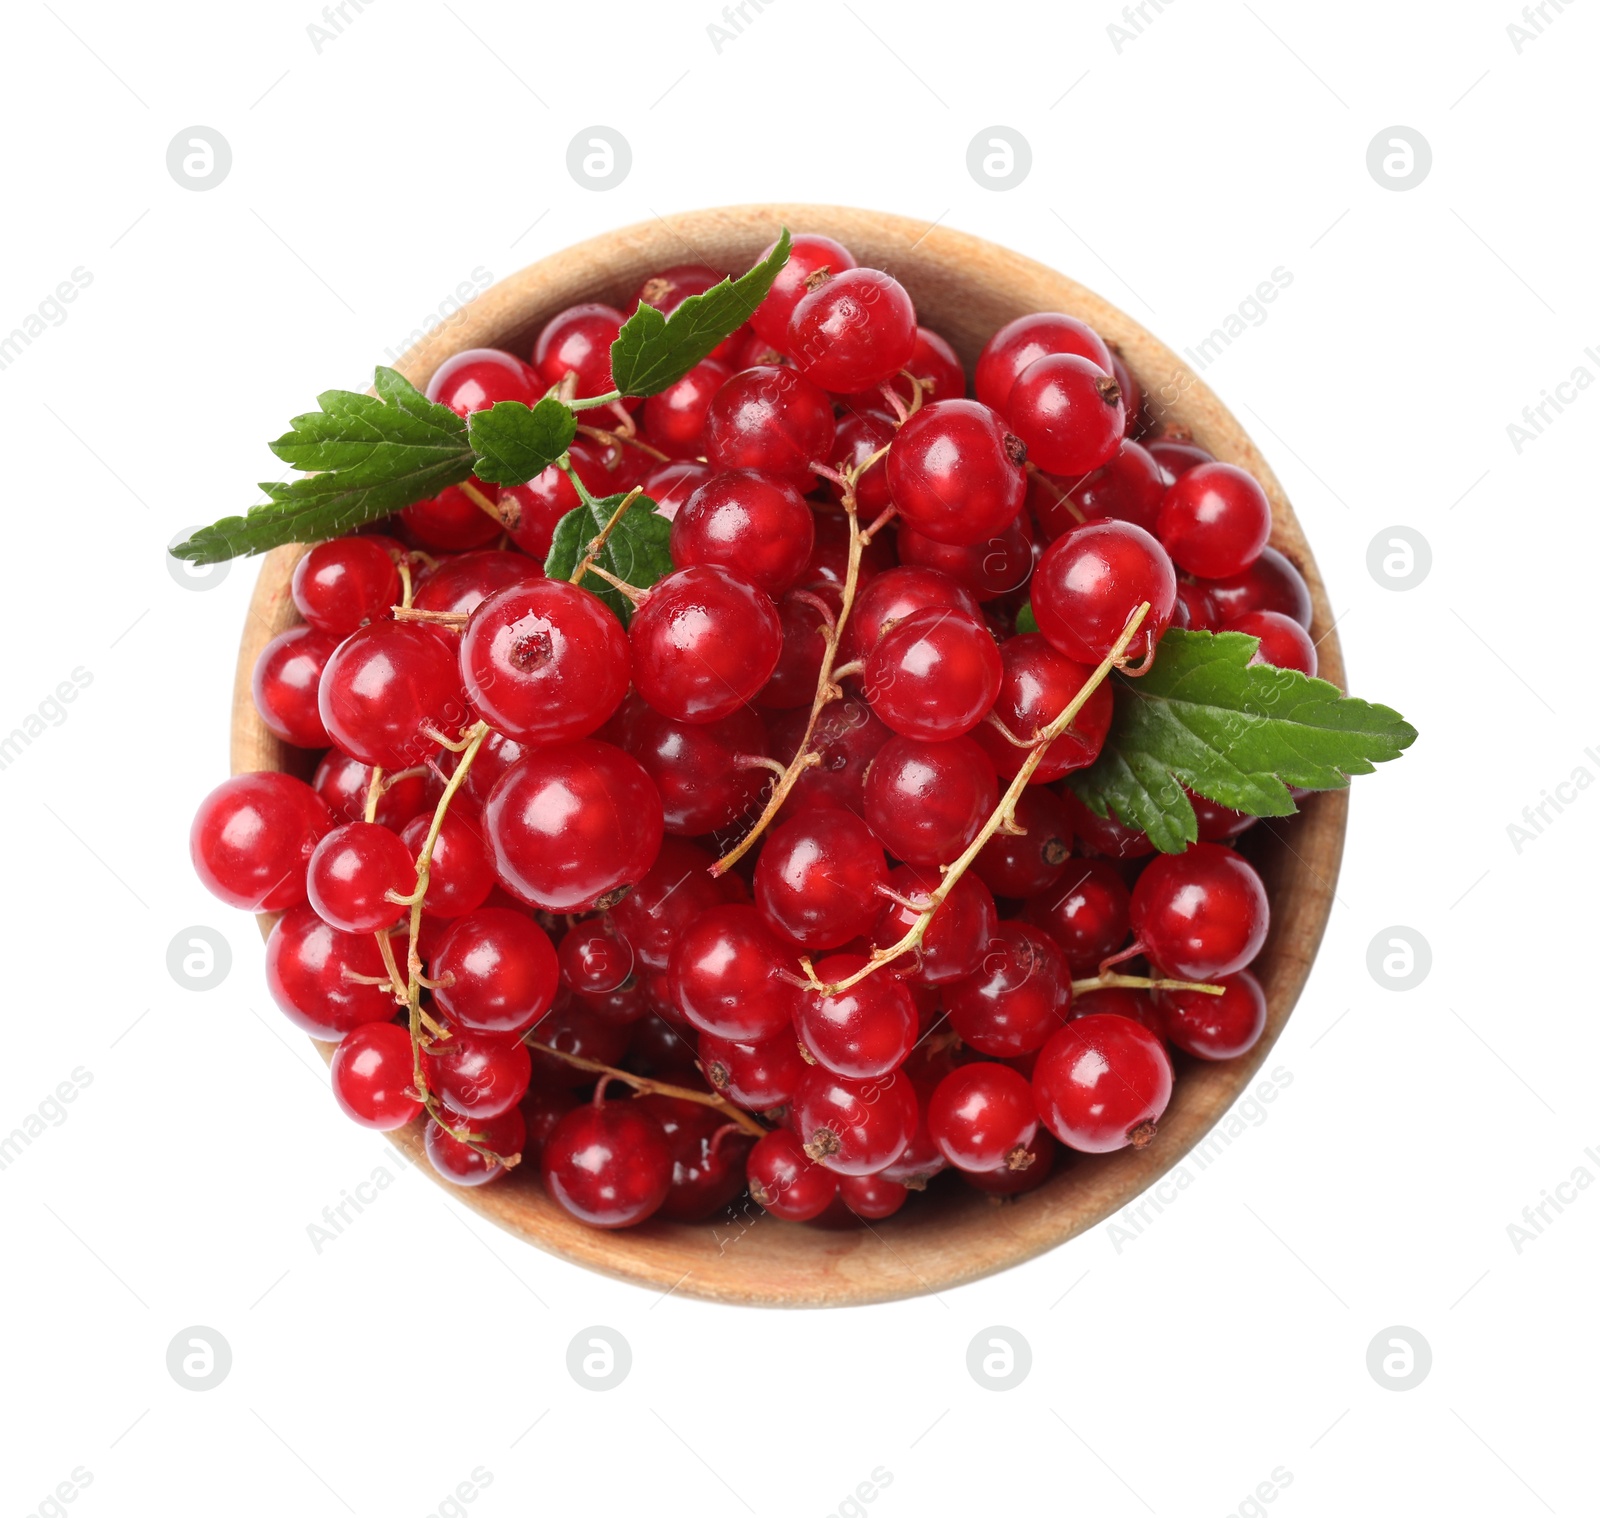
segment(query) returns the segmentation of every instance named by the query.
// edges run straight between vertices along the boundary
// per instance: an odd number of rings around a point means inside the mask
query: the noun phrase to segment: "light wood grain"
[[[481,1190],[447,1190],[518,1237],[567,1259],[645,1287],[728,1303],[779,1306],[857,1306],[944,1289],[1028,1260],[1090,1228],[1135,1199],[1198,1142],[1251,1083],[1296,1004],[1326,925],[1343,848],[1348,795],[1335,791],[1311,797],[1299,818],[1257,825],[1242,843],[1266,879],[1273,906],[1272,932],[1256,965],[1270,1007],[1266,1035],[1245,1059],[1184,1068],[1157,1140],[1147,1150],[1068,1162],[1039,1190],[1001,1205],[957,1183],[937,1187],[886,1221],[845,1232],[778,1223],[754,1208],[736,1224],[690,1225],[656,1222],[617,1233],[587,1229],[549,1202],[535,1174],[520,1172]],[[686,213],[623,229],[558,253],[502,281],[404,356],[397,367],[420,386],[444,358],[467,347],[496,346],[526,353],[543,322],[579,299],[621,301],[662,266],[693,260],[741,273],[782,226],[835,236],[863,263],[889,270],[908,287],[923,321],[949,338],[970,370],[983,341],[1003,322],[1035,310],[1064,310],[1085,319],[1117,347],[1142,383],[1157,418],[1184,427],[1220,458],[1241,465],[1260,479],[1274,506],[1274,543],[1302,568],[1311,590],[1322,675],[1343,687],[1343,665],[1324,588],[1308,545],[1278,482],[1245,431],[1204,383],[1173,352],[1116,307],[1051,268],[974,237],[882,213],[826,206],[770,204]],[[287,588],[300,548],[282,548],[266,556],[244,629],[232,713],[233,772],[303,766],[304,758],[271,737],[254,713],[250,674],[262,645],[297,620]],[[419,1124],[392,1137],[427,1174]],[[342,1121],[330,1101],[328,1122]]]

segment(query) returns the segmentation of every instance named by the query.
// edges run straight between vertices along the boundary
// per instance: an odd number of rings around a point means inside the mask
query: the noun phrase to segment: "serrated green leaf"
[[[1196,820],[1184,788],[1220,804],[1259,816],[1290,815],[1297,809],[1287,787],[1342,789],[1352,775],[1370,773],[1377,764],[1397,757],[1416,739],[1416,730],[1390,708],[1342,695],[1333,684],[1292,671],[1250,663],[1259,641],[1242,633],[1209,633],[1172,628],[1164,637],[1154,667],[1138,680],[1116,677],[1114,716],[1109,736],[1095,764],[1068,777],[1075,793],[1100,817],[1113,811],[1124,823],[1143,829],[1162,852],[1178,852],[1197,838]]]
[[[520,485],[535,478],[564,454],[576,436],[576,417],[569,406],[552,396],[546,396],[531,407],[516,401],[502,401],[470,415],[467,422],[469,441],[477,456],[473,471],[479,478],[501,485]]]
[[[615,526],[594,562],[616,577],[640,588],[648,588],[673,570],[668,547],[671,525],[648,496],[638,496]],[[623,500],[622,493],[591,501],[565,514],[556,525],[544,570],[551,579],[568,579]],[[590,572],[579,583],[609,605],[626,627],[634,606],[622,592]]]
[[[1039,629],[1030,601],[1025,602],[1016,614],[1015,623],[1015,630],[1017,634],[1037,634]]]
[[[789,255],[790,235],[784,228],[770,256],[736,280],[726,279],[706,292],[685,299],[668,317],[644,302],[625,323],[610,350],[613,382],[624,396],[649,396],[667,388],[688,372],[745,322],[765,297]]]
[[[286,543],[317,541],[349,532],[471,477],[474,459],[465,420],[427,398],[395,371],[381,366],[375,372],[375,396],[333,389],[317,397],[320,410],[294,418],[290,431],[270,445],[276,455],[295,468],[313,472],[292,481],[262,483],[268,502],[199,530],[171,551],[176,558],[210,564],[244,554],[256,554]]]

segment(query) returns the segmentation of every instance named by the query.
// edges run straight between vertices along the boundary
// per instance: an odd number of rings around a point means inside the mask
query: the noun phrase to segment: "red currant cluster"
[[[201,804],[190,843],[202,880],[229,904],[279,915],[267,947],[268,986],[287,1017],[334,1052],[335,1098],[358,1123],[389,1130],[427,1113],[426,1152],[445,1179],[474,1186],[535,1160],[557,1202],[596,1227],[713,1216],[744,1193],[786,1220],[884,1218],[947,1166],[995,1196],[1038,1186],[1063,1146],[1092,1154],[1149,1142],[1174,1086],[1168,1046],[1205,1061],[1244,1055],[1265,1028],[1266,1000],[1248,968],[1268,933],[1268,899],[1258,874],[1229,844],[1256,820],[1194,797],[1202,842],[1156,858],[1145,835],[1087,810],[1061,782],[1097,757],[1113,715],[1108,672],[1148,670],[1168,625],[1251,632],[1265,661],[1315,673],[1306,583],[1267,543],[1272,513],[1257,482],[1176,435],[1144,442],[1138,382],[1095,331],[1062,313],[1021,316],[991,337],[968,384],[951,345],[922,326],[902,285],[826,237],[804,235],[750,322],[661,394],[595,405],[566,458],[523,487],[470,482],[304,555],[291,586],[303,623],[270,642],[255,667],[254,700],[266,726],[298,749],[324,751],[310,783],[276,771],[234,777]],[[621,309],[584,303],[550,320],[527,361],[490,349],[459,354],[434,375],[427,396],[464,415],[501,401],[608,397]],[[628,624],[579,582],[599,569],[600,535],[569,580],[546,577],[541,562],[565,513],[638,486],[670,521],[672,571],[645,589],[604,574],[634,605]],[[722,276],[686,265],[655,274],[635,297],[668,313]],[[1016,632],[1028,604],[1039,631]]]

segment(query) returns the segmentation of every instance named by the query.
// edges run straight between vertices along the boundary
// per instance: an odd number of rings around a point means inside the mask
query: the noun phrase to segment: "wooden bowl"
[[[1132,1201],[1189,1151],[1245,1091],[1287,1020],[1306,978],[1331,909],[1346,823],[1347,792],[1314,794],[1297,818],[1259,824],[1242,840],[1271,892],[1273,929],[1255,966],[1270,1005],[1266,1034],[1248,1056],[1224,1063],[1185,1062],[1157,1139],[1147,1150],[1073,1159],[1032,1193],[1000,1204],[948,1176],[887,1221],[843,1231],[778,1222],[751,1204],[736,1222],[692,1225],[658,1221],[614,1233],[577,1223],[548,1198],[531,1166],[483,1189],[453,1190],[458,1200],[531,1244],[623,1280],[720,1302],[769,1306],[842,1306],[898,1299],[962,1284],[1030,1259],[1085,1231]],[[908,288],[922,320],[950,340],[970,372],[983,343],[1000,325],[1026,312],[1060,309],[1085,320],[1116,346],[1142,384],[1155,420],[1182,426],[1219,458],[1243,466],[1261,482],[1273,503],[1275,544],[1299,565],[1311,589],[1322,676],[1343,686],[1343,666],[1324,588],[1306,540],[1273,473],[1242,427],[1204,383],[1168,348],[1117,308],[1057,271],[978,238],[885,213],[816,205],[757,205],[686,213],[628,227],[555,254],[498,283],[406,354],[396,367],[420,387],[447,355],[487,345],[526,354],[545,320],[576,301],[601,300],[622,305],[652,271],[691,260],[742,273],[781,227],[833,236],[852,249],[860,263],[889,270]],[[255,714],[250,673],[264,643],[296,622],[288,582],[301,549],[285,546],[265,557],[242,638],[232,717],[232,771],[304,768],[305,758],[274,739]],[[428,1174],[420,1122],[392,1138]]]

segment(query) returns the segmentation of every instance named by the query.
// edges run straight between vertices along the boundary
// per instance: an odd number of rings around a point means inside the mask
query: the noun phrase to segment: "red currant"
[[[460,1030],[509,1038],[524,1034],[550,1010],[558,987],[559,969],[554,948],[541,928],[522,913],[488,905],[455,920],[428,962],[431,978],[441,983],[434,994],[438,1004]]]
[[[1213,462],[1201,465],[1185,473],[1168,490],[1162,502],[1156,531],[1177,566],[1199,577],[1220,578],[1240,574],[1250,566],[1266,545],[1272,526],[1271,506],[1264,491],[1251,475],[1233,465]]]
[[[704,850],[679,839],[666,839],[654,864],[610,914],[614,928],[631,947],[641,966],[650,971],[667,971],[674,947],[698,916],[726,902],[718,883],[707,873],[715,860]]]
[[[810,589],[790,591],[779,600],[777,608],[782,635],[782,647],[772,675],[753,700],[762,708],[786,710],[812,706],[830,628],[823,606],[836,623],[842,599],[839,589],[829,583]]]
[[[981,1062],[961,1066],[942,1080],[929,1101],[928,1128],[940,1150],[955,1168],[971,1172],[985,1172],[1000,1168],[1025,1169],[1033,1162],[1027,1146],[1037,1131],[1038,1119],[1029,1082],[1015,1070],[999,1063]]]
[[[303,781],[284,773],[266,771],[235,776],[212,790],[198,809],[190,831],[190,855],[195,869],[206,889],[231,906],[254,912],[279,911],[305,901],[307,864],[319,841],[334,827],[334,819],[319,795]]]
[[[1134,611],[1144,602],[1150,607],[1126,653],[1128,660],[1141,663],[1149,659],[1171,619],[1176,597],[1176,577],[1169,556],[1150,534],[1128,522],[1091,522],[1060,537],[1047,548],[1034,576],[1032,606],[1041,633],[1067,657],[1097,666],[1117,643]]]
[[[747,1043],[722,1039],[710,1034],[700,1034],[698,1048],[699,1062],[710,1085],[730,1100],[750,1110],[765,1111],[789,1103],[808,1067],[800,1053],[792,1029],[788,1027],[768,1039]]]
[[[1273,611],[1289,616],[1308,631],[1312,625],[1312,604],[1309,589],[1302,574],[1288,558],[1268,545],[1246,570],[1235,576],[1207,582],[1204,588],[1214,609],[1217,626],[1254,611]]]
[[[968,613],[948,608],[931,608],[908,616],[882,635],[866,660],[864,691],[875,714],[890,728],[905,736],[937,741],[958,737],[974,728],[993,704],[1003,677],[1001,655],[985,624]]]
[[[811,510],[793,482],[742,470],[718,474],[696,492],[673,520],[670,547],[673,564],[680,569],[693,564],[716,565],[732,571],[775,598],[790,587],[801,573],[813,549],[815,537]]]
[[[546,387],[531,368],[513,355],[501,349],[467,349],[449,357],[434,372],[425,389],[428,398],[464,416],[502,401],[517,401],[530,406],[537,402]]]
[[[1173,1086],[1173,1068],[1160,1038],[1129,1018],[1102,1014],[1075,1019],[1051,1036],[1040,1052],[1033,1075],[1033,1091],[1040,1118],[1058,1140],[1084,1153],[1108,1153],[1128,1146],[1143,1147],[1154,1138],[1156,1123],[1166,1108]]]
[[[805,489],[811,488],[813,463],[827,461],[833,450],[835,424],[832,405],[825,391],[790,367],[758,366],[737,373],[720,388],[708,409],[704,432],[707,457],[718,470],[749,469],[791,480]]]
[[[814,234],[802,234],[793,238],[788,259],[777,275],[767,294],[751,316],[749,326],[764,343],[780,346],[785,343],[792,311],[807,292],[808,280],[821,271],[838,274],[856,267],[855,259],[845,247],[833,239]],[[771,255],[776,246],[774,242],[760,256],[763,260]]]
[[[879,907],[877,887],[886,882],[888,873],[882,849],[864,821],[852,813],[835,807],[814,807],[775,827],[766,839],[755,867],[754,900],[770,926],[787,938],[810,949],[836,948],[870,929]]]
[[[827,705],[817,720],[810,746],[821,762],[802,771],[780,814],[785,819],[814,806],[841,807],[864,816],[864,781],[870,762],[892,735],[864,702],[848,698]],[[785,714],[772,723],[773,756],[783,763],[793,762],[810,713],[799,711]]]
[[[1102,818],[1095,814],[1069,790],[1062,795],[1075,835],[1080,841],[1083,852],[1121,859],[1128,859],[1145,856],[1154,852],[1154,846],[1144,832],[1120,821],[1113,812]]]
[[[1266,939],[1270,918],[1268,899],[1260,878],[1251,865],[1231,849],[1217,843],[1196,843],[1183,854],[1158,856],[1148,864],[1133,888],[1130,910],[1132,930],[1148,957],[1166,976],[1206,982],[1242,970],[1254,959]]]
[[[395,1014],[395,1000],[373,935],[343,933],[324,923],[308,905],[287,910],[274,926],[266,947],[266,976],[268,988],[275,1002],[295,1026],[317,1040],[337,1041],[354,1028],[365,1023],[386,1022]]]
[[[982,403],[962,398],[926,404],[899,429],[886,458],[891,498],[906,522],[916,531],[936,541],[959,546],[979,543],[1003,531],[1015,520],[1027,493],[1023,445],[1009,432],[1001,417]]]
[[[442,822],[433,847],[425,906],[428,915],[435,918],[456,918],[483,906],[496,882],[493,859],[481,817],[473,813],[458,797]],[[400,833],[400,840],[414,862],[432,826],[432,815],[425,814],[412,819]],[[401,894],[411,894],[409,884]]]
[[[325,667],[319,690],[319,707],[325,728],[338,746],[368,764],[400,769],[420,763],[439,744],[424,729],[450,733],[462,726],[467,716],[454,646],[432,629],[413,623],[379,622],[362,627],[338,646]]]
[[[902,563],[937,570],[959,581],[981,601],[988,601],[1021,588],[1032,574],[1039,554],[1028,512],[1023,511],[999,533],[980,542],[962,546],[936,542],[903,523],[897,528],[897,544]]]
[[[562,983],[578,994],[588,996],[603,996],[633,983],[634,956],[631,948],[604,918],[574,925],[562,939],[557,950]]]
[[[919,946],[891,962],[889,968],[915,986],[940,986],[962,979],[977,968],[999,921],[992,895],[982,881],[969,872],[960,878],[929,921]],[[942,881],[937,869],[903,866],[890,874],[889,888],[906,901],[887,900],[868,939],[874,948],[886,950],[901,941],[921,916],[926,907],[904,905],[930,898]]]
[[[1246,613],[1226,624],[1222,630],[1246,634],[1258,640],[1258,646],[1249,663],[1291,669],[1315,678],[1318,667],[1317,649],[1308,632],[1290,616],[1274,611],[1255,611]]]
[[[641,481],[645,496],[655,502],[658,514],[672,520],[697,490],[716,475],[710,464],[697,460],[677,461],[660,465]]]
[[[318,710],[318,692],[322,673],[340,641],[338,636],[304,625],[291,628],[270,641],[262,650],[255,663],[252,676],[252,692],[256,709],[268,729],[286,742],[304,748],[326,748],[332,742]]]
[[[795,1126],[808,1156],[838,1174],[868,1175],[883,1169],[902,1154],[917,1123],[918,1103],[909,1079],[899,1071],[864,1081],[840,1076],[819,1066],[810,1070],[797,1091],[792,1110]]]
[[[1202,464],[1214,462],[1214,456],[1209,450],[1187,438],[1166,437],[1148,441],[1146,447],[1168,478],[1169,483]]]
[[[1093,669],[1062,654],[1038,633],[1007,638],[1000,646],[1004,677],[991,712],[1016,737],[1028,741],[1058,718],[1091,678]],[[1066,731],[1051,743],[1029,782],[1031,786],[1043,785],[1094,762],[1102,748],[1112,717],[1112,693],[1109,684],[1103,682],[1093,691]],[[987,721],[975,729],[973,734],[1001,776],[1010,779],[1020,771],[1032,748],[1018,746]]]
[[[326,633],[345,636],[367,621],[382,619],[401,598],[401,579],[393,558],[380,543],[369,537],[343,537],[316,544],[296,565],[291,582],[291,597],[306,622]]]
[[[623,746],[643,766],[661,796],[666,832],[695,838],[729,826],[752,808],[770,778],[768,770],[752,761],[766,754],[770,745],[765,728],[756,712],[742,707],[716,722],[692,724],[672,721],[640,702],[638,711],[630,717]]]
[[[993,1058],[1017,1058],[1036,1051],[1068,1019],[1072,996],[1070,973],[1061,950],[1039,929],[1015,920],[1001,923],[992,936],[981,964],[971,975],[947,989],[945,999],[952,1026],[966,1044]]]
[[[865,819],[890,856],[910,864],[936,865],[954,861],[974,839],[994,809],[999,795],[995,767],[978,744],[965,737],[935,742],[896,735],[878,752],[868,771],[865,788]]]
[[[423,1110],[413,1090],[414,1066],[410,1038],[405,1029],[393,1023],[373,1021],[355,1027],[341,1039],[330,1061],[330,1078],[335,1099],[343,1111],[360,1125],[384,1132],[404,1127]]]
[[[557,314],[543,328],[534,347],[532,362],[544,387],[557,385],[570,373],[576,374],[576,398],[600,396],[616,389],[611,372],[610,349],[625,319],[621,312],[603,303],[579,303]]]
[[[398,835],[380,824],[361,821],[344,824],[324,836],[309,860],[307,886],[309,901],[320,917],[334,927],[351,934],[386,930],[398,922],[406,909],[388,898],[388,893],[407,896],[416,885],[412,857]]]
[[[722,568],[702,563],[677,571],[658,582],[635,614],[629,630],[635,685],[641,697],[659,712],[678,721],[709,722],[724,717],[750,701],[772,675],[782,647],[782,628],[770,598],[749,580]]]
[[[1038,787],[1027,788],[1014,807],[1014,819],[1022,833],[997,832],[986,843],[973,863],[973,869],[996,896],[1018,899],[1032,897],[1050,890],[1064,876],[1070,861],[1072,834],[1065,809],[1056,794]]]
[[[509,586],[544,577],[541,565],[526,554],[477,549],[443,562],[418,583],[412,604],[419,610],[470,615],[489,596]]]
[[[757,1203],[774,1216],[788,1221],[803,1222],[816,1218],[828,1208],[837,1195],[838,1179],[832,1172],[808,1158],[799,1138],[788,1129],[776,1129],[757,1141],[746,1160],[750,1194]]]
[[[962,1179],[970,1187],[995,1198],[1010,1198],[1039,1188],[1052,1174],[1060,1148],[1042,1125],[1026,1147],[1027,1164],[1015,1169],[1004,1166],[985,1172],[961,1172]]]
[[[839,1176],[839,1198],[852,1213],[865,1221],[879,1221],[891,1216],[903,1206],[909,1194],[907,1186],[897,1181],[888,1179],[881,1173],[868,1176]]]
[[[645,400],[642,413],[645,436],[656,448],[673,459],[695,460],[705,455],[704,432],[707,414],[713,397],[730,376],[731,371],[722,363],[706,358],[676,382]]]
[[[796,990],[782,978],[792,958],[751,905],[720,905],[698,915],[676,939],[669,964],[669,985],[673,1002],[695,1028],[724,1039],[752,1044],[776,1036],[791,1027],[797,1004]]]
[[[604,904],[645,875],[661,849],[664,815],[659,795],[639,762],[613,746],[590,738],[573,743],[534,750],[505,772],[489,796],[483,815],[499,878],[519,899],[550,912],[577,912]]]
[[[1108,463],[1076,480],[1058,480],[1044,474],[1034,475],[1029,498],[1042,531],[1052,540],[1078,526],[1078,516],[1087,520],[1115,519],[1130,522],[1154,534],[1168,480],[1151,454],[1137,443],[1125,440]],[[1069,509],[1076,506],[1077,516]]]
[[[793,1022],[802,1044],[819,1065],[836,1074],[860,1080],[889,1074],[905,1061],[917,1039],[918,1015],[908,989],[891,975],[875,974],[830,995],[814,990],[801,993]],[[820,960],[815,973],[824,984],[846,979],[869,964],[866,955],[835,953]]]
[[[331,749],[320,762],[312,782],[315,792],[339,821],[363,821],[373,773],[373,768],[337,749]],[[421,768],[385,776],[381,782],[375,821],[397,831],[419,813],[433,810],[433,778]]]
[[[829,390],[842,393],[861,391],[891,378],[912,359],[918,330],[912,300],[897,280],[879,270],[858,268],[813,276],[806,292],[792,309],[783,344],[807,378]]]
[[[723,1117],[704,1104],[661,1094],[646,1094],[635,1103],[659,1124],[674,1159],[669,1191],[658,1212],[663,1217],[686,1222],[703,1222],[723,1210],[745,1190],[747,1157],[752,1139],[734,1129]]]
[[[978,399],[995,410],[1004,412],[1016,379],[1036,361],[1050,354],[1078,354],[1109,374],[1112,367],[1112,355],[1102,339],[1088,325],[1066,314],[1042,312],[1020,316],[996,331],[983,348],[977,363],[974,389]]]
[[[481,548],[494,541],[504,529],[500,518],[485,511],[458,486],[449,486],[437,496],[405,507],[398,515],[397,520],[408,541],[434,551],[457,551]],[[492,504],[498,492],[495,486],[473,478],[469,483]]]
[[[457,1138],[437,1121],[429,1121],[425,1133],[425,1151],[436,1172],[449,1183],[464,1187],[474,1187],[490,1183],[506,1173],[505,1167]],[[521,1111],[515,1107],[497,1118],[475,1121],[443,1109],[442,1114],[449,1128],[470,1133],[489,1151],[506,1159],[520,1155],[526,1140],[526,1127]]]
[[[939,570],[907,564],[890,569],[875,578],[857,594],[841,642],[841,658],[849,660],[861,659],[874,648],[883,633],[915,612],[941,608],[959,609],[976,620],[980,615],[979,604],[969,589],[954,577]]]
[[[494,1118],[519,1105],[527,1091],[531,1077],[531,1058],[527,1046],[515,1039],[490,1037],[454,1028],[450,1039],[433,1043],[432,1052],[423,1054],[423,1069],[429,1087],[450,1109],[464,1117],[475,1120]]]
[[[1128,888],[1115,868],[1104,859],[1081,859],[1071,861],[1054,887],[1027,904],[1027,919],[1046,931],[1064,951],[1072,975],[1092,976],[1100,964],[1118,951],[1128,940],[1130,900]]]
[[[1027,449],[1028,456],[1038,467],[1060,475],[1077,476],[1107,464],[1121,447],[1126,414],[1120,389],[1110,373],[1077,354],[1057,353],[1037,359],[1016,379],[1006,403],[1005,418]]]
[[[1259,1041],[1267,1022],[1267,1002],[1258,980],[1248,971],[1240,971],[1219,980],[1224,989],[1221,997],[1199,992],[1160,992],[1158,998],[1166,1036],[1179,1048],[1192,1055],[1211,1061],[1236,1058],[1248,1052]]]

